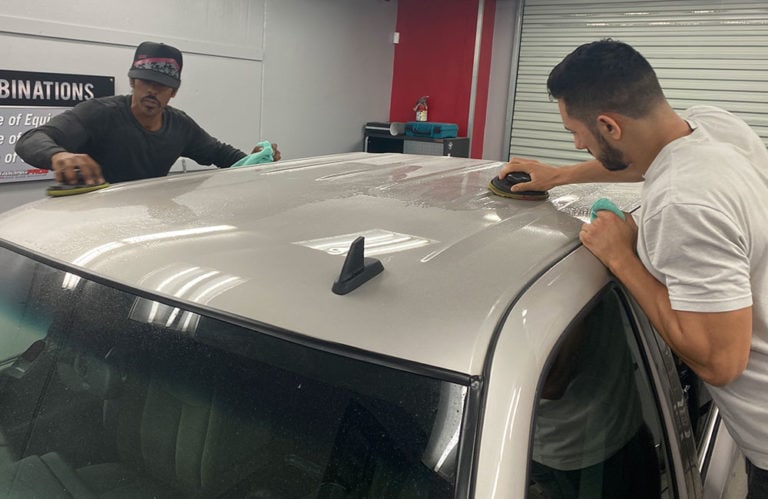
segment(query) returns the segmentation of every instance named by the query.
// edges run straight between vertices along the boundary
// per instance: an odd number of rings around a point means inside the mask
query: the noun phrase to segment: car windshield
[[[450,497],[454,495],[458,447],[467,391],[464,385],[367,361],[363,355],[348,356],[293,342],[263,327],[261,332],[102,283],[82,278],[0,247],[0,410],[0,491],[10,496],[63,497],[251,497],[255,498],[354,497]]]

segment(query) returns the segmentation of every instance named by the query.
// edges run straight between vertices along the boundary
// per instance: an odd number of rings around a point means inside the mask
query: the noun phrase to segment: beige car
[[[556,188],[544,202],[515,200],[491,195],[486,188],[501,162],[433,156],[352,153],[119,184],[96,192],[30,203],[0,217],[0,497],[491,498],[558,497],[721,497],[738,455],[700,381],[664,346],[627,292],[577,240],[594,200],[606,196],[627,212],[637,209],[639,185],[585,185]]]

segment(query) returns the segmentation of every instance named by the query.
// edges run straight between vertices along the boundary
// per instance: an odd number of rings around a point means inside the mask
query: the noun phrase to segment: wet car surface
[[[638,210],[639,185],[589,184],[556,188],[545,201],[521,201],[491,195],[485,186],[502,165],[493,161],[413,155],[350,153],[114,185],[99,192],[27,204],[0,218],[0,257],[2,261],[0,395],[0,493],[24,491],[48,496],[129,494],[133,497],[532,497],[546,493],[552,475],[565,471],[601,493],[621,485],[594,478],[610,468],[631,483],[650,484],[653,497],[719,497],[736,453],[700,383],[661,342],[631,297],[577,240],[593,201],[606,196],[627,212]],[[342,296],[333,291],[353,241],[363,236],[365,258],[378,260],[384,270]],[[645,458],[635,464],[618,460],[633,449]]]

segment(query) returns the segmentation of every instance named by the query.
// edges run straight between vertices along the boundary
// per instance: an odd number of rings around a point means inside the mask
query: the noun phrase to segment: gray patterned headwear
[[[175,89],[179,87],[181,82],[182,56],[181,52],[174,47],[162,43],[148,42],[143,42],[136,49],[133,65],[128,73],[128,77],[156,82]]]

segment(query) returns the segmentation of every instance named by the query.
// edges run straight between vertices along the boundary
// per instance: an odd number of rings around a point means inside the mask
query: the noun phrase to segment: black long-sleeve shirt
[[[187,157],[203,165],[214,165],[221,168],[228,167],[245,156],[244,152],[212,137],[184,112],[169,106],[164,109],[162,128],[155,132],[147,130],[137,122],[130,110],[131,95],[123,95],[93,99],[79,104],[70,110],[56,116],[44,125],[26,132],[20,137],[15,149],[18,155],[30,165],[41,168],[51,169],[51,156],[58,152],[84,153],[90,155],[101,167],[105,180],[112,183],[167,175],[174,162],[180,157]]]

